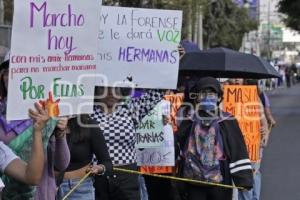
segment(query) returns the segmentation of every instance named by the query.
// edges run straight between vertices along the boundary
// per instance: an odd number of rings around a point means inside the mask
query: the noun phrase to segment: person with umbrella
[[[186,53],[180,63],[180,76],[189,75],[193,77],[197,77],[210,76],[218,78],[253,78],[257,79],[266,78],[276,78],[280,77],[279,73],[275,69],[270,63],[263,59],[254,55],[239,52],[229,49],[220,47],[222,48],[214,48],[198,52],[192,52]]]
[[[241,131],[235,118],[229,114],[223,112],[218,108],[222,100],[222,92],[220,84],[215,78],[209,77],[203,77],[190,89],[189,98],[193,105],[188,112],[190,117],[182,121],[177,132],[177,143],[182,155],[179,164],[179,176],[185,178],[198,180],[202,181],[232,185],[232,181],[237,187],[242,187],[247,190],[251,189],[253,184],[253,177],[251,163],[249,159],[245,143]],[[232,189],[192,184],[186,183],[186,194],[188,200],[232,200]]]

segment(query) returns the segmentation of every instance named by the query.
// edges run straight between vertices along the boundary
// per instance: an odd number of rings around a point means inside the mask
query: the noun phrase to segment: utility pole
[[[192,37],[193,33],[193,17],[192,12],[188,12],[187,15],[188,16],[186,20],[187,20],[187,39],[192,41],[193,39],[193,35]],[[191,10],[192,9],[192,5],[188,4],[188,10]]]
[[[4,23],[4,4],[3,0],[0,0],[0,25],[3,25]]]
[[[199,18],[197,17],[199,13],[198,9],[199,11],[199,8],[197,6],[197,0],[193,0],[193,4],[195,15],[193,17],[193,32],[192,37],[193,35],[193,41],[196,42],[197,42],[198,38],[198,26],[199,24],[197,19]]]
[[[270,6],[271,0],[268,0],[268,10],[267,15],[268,21],[267,25],[268,23],[268,31],[267,35],[268,33],[267,39],[268,37],[267,42],[267,57],[270,61],[271,57],[271,25],[270,16],[271,4]]]
[[[198,45],[201,51],[202,49],[203,51],[203,11],[201,3],[199,6],[199,16],[197,17],[199,17],[198,21],[199,19],[198,30]]]

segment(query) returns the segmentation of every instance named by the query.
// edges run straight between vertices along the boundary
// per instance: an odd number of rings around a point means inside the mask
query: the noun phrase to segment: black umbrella
[[[224,48],[213,48],[205,51],[197,52],[186,53],[182,59],[180,63],[180,75],[201,76],[211,76],[221,78],[250,78],[255,79],[272,78],[276,78],[280,77],[279,73],[275,70],[273,66],[266,61],[254,55],[238,52],[230,49]]]

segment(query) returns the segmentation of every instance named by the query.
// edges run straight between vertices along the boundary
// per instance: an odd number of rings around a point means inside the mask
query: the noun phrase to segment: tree
[[[253,30],[257,29],[258,23],[250,18],[246,9],[239,7],[230,0],[224,0],[220,1],[216,1],[208,5],[205,12],[204,19],[204,47],[208,48],[213,47],[222,46],[233,49],[237,50],[240,48],[244,34]]]
[[[13,12],[13,1],[11,0],[3,0],[4,8],[4,23],[7,24],[12,24]]]
[[[103,4],[108,5],[117,5],[122,6],[135,7],[139,7],[141,6],[141,2],[144,0],[103,0]]]
[[[244,34],[252,30],[257,29],[257,23],[249,18],[246,9],[238,7],[232,0],[103,0],[104,5],[118,6],[151,8],[166,9],[174,9],[183,11],[182,39],[194,40],[197,44],[201,27],[199,27],[200,17],[200,13],[203,17],[203,31],[204,47],[207,48],[218,46],[222,46],[235,49],[239,49],[241,45]],[[5,12],[5,21],[11,24],[12,20],[12,0],[4,0]],[[295,20],[289,23],[296,23]],[[281,0],[285,2],[289,0]]]
[[[300,31],[300,0],[281,0],[279,3],[279,12],[283,13],[283,14],[287,15],[284,20],[285,24],[289,27],[295,30]]]

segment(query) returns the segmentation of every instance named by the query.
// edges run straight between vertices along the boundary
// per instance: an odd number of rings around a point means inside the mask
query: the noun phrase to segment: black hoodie
[[[253,173],[247,150],[245,143],[244,138],[238,124],[237,120],[232,116],[225,112],[223,116],[227,116],[226,119],[219,122],[221,135],[223,140],[224,152],[226,159],[220,161],[221,168],[221,172],[223,177],[223,184],[232,185],[232,181],[234,182],[235,186],[250,189],[253,187]],[[193,122],[190,120],[184,120],[180,125],[177,132],[176,136],[176,140],[177,146],[182,152],[188,139],[189,134],[191,130]]]

